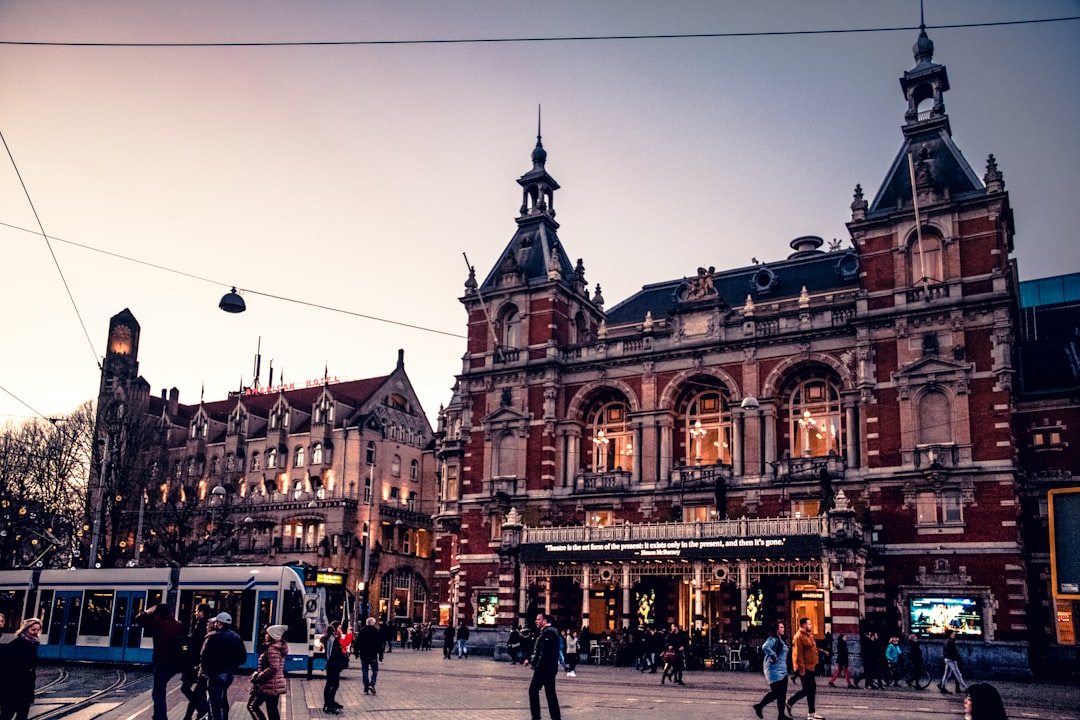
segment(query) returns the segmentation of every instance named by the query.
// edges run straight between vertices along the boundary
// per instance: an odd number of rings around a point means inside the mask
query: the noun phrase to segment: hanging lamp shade
[[[244,312],[246,309],[246,305],[242,297],[238,294],[237,290],[234,286],[231,291],[222,297],[219,303],[219,308],[226,312],[235,314]]]

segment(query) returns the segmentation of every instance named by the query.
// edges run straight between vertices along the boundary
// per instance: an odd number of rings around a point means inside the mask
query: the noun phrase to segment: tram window
[[[163,596],[163,591],[159,590],[149,590],[147,593],[147,607],[152,607],[164,602]]]
[[[261,641],[262,637],[262,633],[265,629],[274,624],[274,615],[276,603],[276,598],[270,597],[259,599],[258,614],[258,626],[260,630],[255,642]]]
[[[43,628],[49,628],[50,624],[51,612],[53,600],[53,590],[42,590],[38,602],[38,611],[36,617],[41,618]]]
[[[4,616],[5,624],[0,625],[0,632],[8,632],[14,630],[23,616],[23,611],[25,600],[25,591],[19,590],[7,590],[0,592],[0,614]]]
[[[82,611],[80,635],[89,636],[98,636],[107,637],[110,633],[114,594],[110,591],[87,591]]]
[[[289,629],[284,638],[290,642],[306,642],[307,636],[307,622],[303,614],[303,593],[296,589],[285,590],[281,624],[287,625]]]

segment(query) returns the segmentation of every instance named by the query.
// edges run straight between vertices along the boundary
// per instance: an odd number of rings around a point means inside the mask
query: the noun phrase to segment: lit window
[[[611,402],[602,406],[593,416],[591,424],[593,449],[593,472],[632,471],[634,460],[634,451],[631,432],[627,418],[628,408],[624,402]]]
[[[298,468],[304,466],[305,462],[305,449],[302,447],[297,447],[294,453],[294,461],[293,465]]]
[[[827,380],[814,378],[799,383],[788,398],[788,413],[792,456],[817,457],[839,453],[842,433],[842,419],[838,388]]]
[[[963,524],[963,517],[961,495],[959,490],[944,490],[940,494],[930,491],[919,492],[917,496],[917,524],[922,525],[958,525]]]
[[[255,472],[261,470],[261,455],[257,452],[253,452],[251,456],[251,461],[250,466],[252,471]]]
[[[709,390],[696,395],[689,404],[686,419],[686,430],[687,463],[712,465],[718,463],[731,464],[731,439],[732,429],[730,409],[726,397],[718,391]]]
[[[313,465],[323,464],[323,447],[321,443],[316,443],[312,446],[311,461],[312,466]]]
[[[278,457],[278,453],[276,449],[269,449],[266,453],[266,467],[269,469],[273,469],[277,467]]]

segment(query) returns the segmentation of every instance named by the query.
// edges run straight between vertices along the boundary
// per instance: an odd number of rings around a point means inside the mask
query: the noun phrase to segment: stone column
[[[589,606],[590,580],[590,565],[586,562],[582,567],[581,585],[582,589],[582,626],[589,626]]]
[[[740,594],[740,630],[745,633],[748,629],[748,621],[746,613],[749,585],[749,572],[746,560],[740,560],[737,565],[738,575],[738,583]]]
[[[857,399],[852,399],[845,408],[845,442],[846,468],[857,468],[861,466],[861,459],[859,453],[859,425],[860,421],[858,403]]]
[[[733,410],[733,417],[732,440],[732,472],[734,477],[741,477],[744,473],[744,468],[743,455],[744,451],[743,444],[745,417],[745,413],[741,410]]]
[[[694,591],[694,610],[693,625],[695,630],[701,630],[703,623],[703,594],[702,590],[703,582],[703,566],[702,561],[698,560],[694,562],[694,579],[693,583]]]
[[[622,572],[622,580],[621,582],[623,599],[622,626],[623,629],[629,629],[632,610],[631,585],[631,577],[629,564],[625,562],[621,564]]]

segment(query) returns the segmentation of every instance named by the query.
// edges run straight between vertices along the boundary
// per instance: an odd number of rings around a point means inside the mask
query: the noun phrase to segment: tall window
[[[303,467],[305,463],[305,450],[302,446],[298,446],[294,453],[294,467]]]
[[[686,425],[687,464],[702,464],[731,463],[732,426],[730,408],[726,396],[719,391],[708,390],[693,397],[688,407]]]
[[[370,504],[372,500],[372,479],[369,475],[364,477],[363,502],[366,504]]]
[[[911,242],[909,253],[909,262],[911,285],[920,285],[925,281],[931,284],[944,282],[943,261],[943,252],[941,239],[934,235],[923,234],[920,253],[920,243],[917,238]]]
[[[501,338],[502,344],[506,347],[514,348],[519,346],[521,342],[521,321],[519,312],[515,307],[509,306],[502,311],[501,318],[502,333]]]
[[[952,442],[952,417],[949,398],[945,393],[938,391],[930,391],[921,397],[918,407],[919,431],[919,441],[924,444],[947,443]]]
[[[494,477],[514,477],[516,473],[518,449],[519,445],[517,435],[511,431],[498,435],[495,440],[492,473]]]
[[[800,382],[790,394],[788,406],[788,414],[792,456],[815,457],[840,453],[842,434],[842,418],[838,388],[827,380],[814,378]]]
[[[632,437],[627,418],[628,409],[625,403],[615,401],[605,404],[593,415],[591,423],[593,450],[593,472],[632,471],[634,452]]]
[[[391,463],[391,475],[394,477],[400,477],[401,473],[401,459],[399,455],[393,455]]]
[[[266,465],[267,469],[273,469],[278,467],[278,450],[271,448],[266,451]]]
[[[374,441],[369,441],[366,447],[365,458],[366,464],[371,465],[375,465],[376,455],[376,446]]]
[[[323,445],[320,443],[316,443],[312,446],[311,459],[311,464],[315,465],[323,463]]]
[[[250,466],[253,473],[262,469],[261,462],[261,455],[257,452],[253,452],[251,456],[251,462]]]
[[[413,459],[410,463],[410,480],[414,481],[418,481],[418,467],[419,465],[417,460]]]

